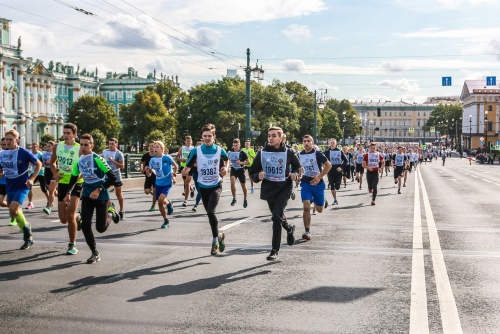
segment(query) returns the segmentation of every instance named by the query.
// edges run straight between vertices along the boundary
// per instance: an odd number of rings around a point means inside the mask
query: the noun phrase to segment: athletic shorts
[[[385,160],[385,167],[390,167],[391,165],[391,160]]]
[[[157,185],[155,187],[155,194],[157,201],[162,193],[163,194],[166,196],[168,196],[169,193],[172,186],[173,185],[167,185],[163,186]]]
[[[69,190],[69,184],[63,184],[59,183],[58,186],[58,202],[64,202],[64,198],[65,198]],[[75,184],[75,185],[70,195],[75,196],[79,198],[81,197],[82,188],[82,184]]]
[[[402,176],[404,170],[404,166],[395,166],[394,171],[394,179],[396,179],[401,176]]]
[[[349,166],[344,166],[343,169],[343,173],[342,171],[343,176],[347,176],[345,177],[350,178],[351,171],[351,167],[348,165]]]
[[[144,189],[150,189],[155,187],[156,180],[156,176],[153,172],[149,178],[146,174],[144,184]]]
[[[326,186],[324,182],[321,182],[314,186],[307,182],[301,182],[301,200],[304,201],[309,200],[317,206],[324,206],[325,200],[325,190]]]
[[[340,185],[342,182],[342,174],[340,173],[329,173],[328,176],[328,180],[331,185],[338,184],[336,185]]]
[[[53,174],[51,170],[51,169],[46,167],[44,173],[45,180],[47,187],[48,188],[52,179],[53,179]]]
[[[7,194],[7,200],[9,206],[13,201],[18,202],[22,204],[24,202],[28,195],[30,190],[31,189],[27,187],[22,189],[21,189],[8,193]]]
[[[356,173],[364,174],[364,169],[362,165],[363,164],[356,164]]]
[[[245,173],[243,168],[237,169],[231,168],[230,173],[230,177],[234,177],[239,180],[240,183],[245,183],[246,181]]]
[[[6,196],[4,195],[6,195],[6,185],[4,184],[0,184],[0,195]]]
[[[35,184],[38,180],[38,182],[40,186],[41,191],[44,193],[48,192],[47,191],[47,188],[45,176],[43,175],[37,175],[37,176],[34,181]]]

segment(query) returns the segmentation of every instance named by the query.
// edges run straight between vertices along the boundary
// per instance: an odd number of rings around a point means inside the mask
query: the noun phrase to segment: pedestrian
[[[283,140],[283,130],[279,127],[270,127],[268,130],[268,142],[264,148],[258,152],[256,157],[250,170],[250,175],[256,184],[262,181],[260,198],[267,201],[272,217],[273,227],[272,248],[267,260],[271,261],[275,261],[279,260],[279,252],[281,244],[281,228],[287,230],[287,245],[292,246],[295,241],[294,235],[295,225],[288,224],[284,211],[291,196],[294,182],[298,181],[298,174],[300,167],[300,163],[292,148],[287,148]]]
[[[367,169],[366,175],[369,193],[372,193],[372,198],[371,205],[375,205],[375,201],[377,194],[377,188],[379,180],[378,172],[380,165],[384,158],[376,151],[376,143],[371,143],[369,148],[369,152],[364,156],[363,161],[363,168]]]

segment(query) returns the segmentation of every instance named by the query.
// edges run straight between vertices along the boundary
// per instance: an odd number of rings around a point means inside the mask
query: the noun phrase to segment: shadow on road
[[[297,301],[329,302],[336,303],[346,303],[369,296],[369,295],[385,290],[380,288],[371,288],[349,287],[319,287],[307,291],[281,298],[282,300]]]

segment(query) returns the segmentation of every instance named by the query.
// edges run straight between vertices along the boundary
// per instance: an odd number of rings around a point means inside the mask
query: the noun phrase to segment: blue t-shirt
[[[35,156],[42,162],[42,167],[38,174],[40,176],[44,176],[43,160],[43,156],[42,152],[37,152]],[[35,169],[35,165],[33,164],[31,164],[30,167],[29,174],[32,175]]]
[[[14,150],[5,150],[0,153],[0,165],[6,178],[6,185],[7,193],[14,192],[18,190],[23,190],[28,188],[25,184],[29,177],[28,171],[30,163],[35,164],[38,159],[34,156],[32,152],[20,147]]]
[[[172,157],[164,154],[162,157],[153,156],[149,162],[149,166],[153,171],[156,175],[156,186],[165,186],[172,185],[172,167],[174,164]]]
[[[201,150],[204,155],[214,155],[217,151],[218,145],[214,144],[210,146],[208,146],[204,144],[201,145]],[[195,168],[193,166],[197,159],[197,150],[196,148],[192,150],[191,151],[186,165],[191,168]],[[221,156],[220,167],[224,166],[224,161],[227,161],[229,157],[227,151],[223,148],[221,148]],[[207,188],[206,186],[199,184],[198,185],[203,188]]]

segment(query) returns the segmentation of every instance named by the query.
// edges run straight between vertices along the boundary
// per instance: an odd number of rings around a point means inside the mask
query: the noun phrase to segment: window
[[[385,116],[387,116],[387,112],[385,110],[384,115]]]
[[[132,100],[133,96],[133,92],[131,91],[127,91],[126,94],[126,100]]]
[[[420,128],[421,122],[420,124],[420,120],[417,121],[417,126],[419,126]]]
[[[406,110],[404,113],[404,116],[406,116]]]
[[[420,116],[420,111],[416,114],[419,116]]]
[[[488,107],[488,111],[492,111],[492,107],[490,104]]]
[[[390,116],[392,116],[392,112],[390,112]]]
[[[16,94],[13,92],[12,91],[11,98],[12,96],[12,101],[10,102],[12,102],[11,106],[12,108],[12,112],[14,112],[16,108]]]
[[[486,131],[490,132],[488,131],[493,131],[493,122],[488,122],[488,130]]]
[[[426,117],[426,112],[425,113],[424,111],[423,116]]]
[[[115,100],[115,92],[110,92],[110,99],[111,101]]]

